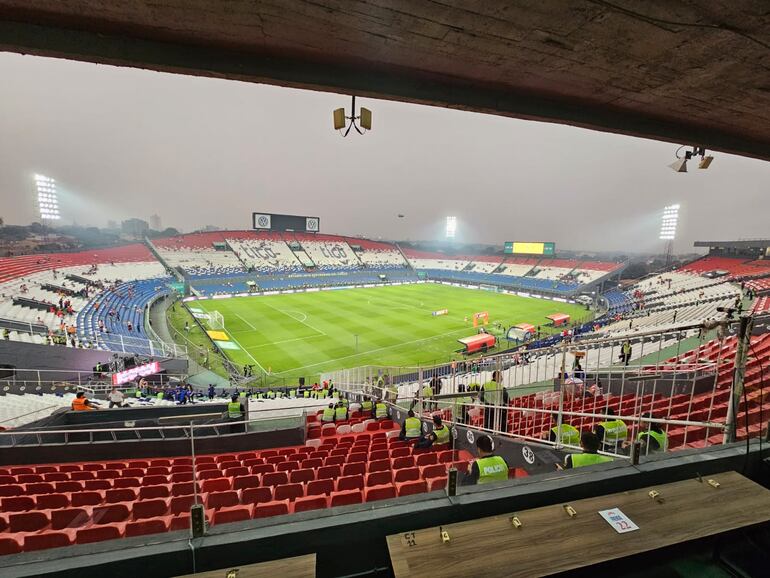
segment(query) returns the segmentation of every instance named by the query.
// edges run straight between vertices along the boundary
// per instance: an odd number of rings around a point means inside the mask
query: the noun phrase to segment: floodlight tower
[[[445,235],[447,239],[452,240],[455,238],[457,226],[457,218],[454,216],[446,216],[446,224]]]
[[[674,241],[676,237],[680,204],[675,204],[664,207],[659,235],[659,239],[666,241],[666,266],[670,266],[673,250]]]
[[[52,178],[39,174],[35,174],[34,178],[36,190],[36,204],[38,215],[44,224],[50,224],[61,219],[59,208],[56,181]]]

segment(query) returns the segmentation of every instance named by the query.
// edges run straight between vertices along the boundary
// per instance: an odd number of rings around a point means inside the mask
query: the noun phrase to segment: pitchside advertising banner
[[[252,215],[252,227],[256,230],[286,231],[305,232],[316,233],[320,231],[320,218],[313,216],[303,216],[260,213],[254,212]]]
[[[512,242],[505,242],[504,247],[504,254],[541,255],[553,256],[555,253],[555,243],[551,242]]]

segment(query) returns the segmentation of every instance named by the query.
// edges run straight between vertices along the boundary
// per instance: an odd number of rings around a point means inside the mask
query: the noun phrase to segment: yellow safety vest
[[[333,422],[334,420],[335,414],[335,410],[336,409],[327,407],[326,409],[325,407],[323,413],[322,418],[322,422]]]
[[[436,438],[434,443],[439,445],[448,444],[450,437],[450,431],[447,426],[442,424],[442,428],[434,428],[433,433],[435,434]]]
[[[336,420],[343,420],[347,419],[347,409],[344,405],[340,407],[336,408],[335,411]]]
[[[414,417],[408,417],[405,421],[405,434],[407,438],[415,438],[420,437],[421,433],[421,422],[418,418]]]
[[[377,403],[375,407],[375,419],[381,419],[387,417],[388,413],[387,405],[383,403]]]

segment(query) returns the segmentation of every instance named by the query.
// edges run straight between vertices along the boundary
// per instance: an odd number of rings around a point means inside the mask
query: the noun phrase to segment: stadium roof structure
[[[765,249],[770,247],[770,239],[755,239],[751,240],[725,241],[696,241],[694,244],[695,247],[719,247],[739,249]]]
[[[293,0],[285,2],[209,2],[182,0],[111,2],[104,0],[0,0],[0,50],[196,75],[218,77],[418,103],[564,124],[691,145],[770,160],[770,93],[767,82],[767,56],[770,49],[770,13],[765,0],[704,3],[635,3],[628,0],[525,0],[515,3],[477,2],[453,5],[407,0],[387,4],[367,1]]]

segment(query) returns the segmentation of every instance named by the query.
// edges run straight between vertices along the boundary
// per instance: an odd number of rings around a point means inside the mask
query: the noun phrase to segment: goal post
[[[217,311],[212,311],[209,315],[208,323],[210,328],[216,330],[223,330],[225,327],[224,323],[224,319],[221,313]]]

